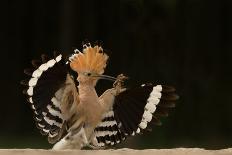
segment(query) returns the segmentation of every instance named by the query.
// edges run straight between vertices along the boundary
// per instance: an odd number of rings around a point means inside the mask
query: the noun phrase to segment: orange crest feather
[[[70,63],[70,67],[75,71],[79,73],[84,72],[90,72],[99,74],[103,74],[107,63],[108,57],[108,55],[104,53],[102,47],[98,46],[94,46],[94,47],[84,45],[85,48],[83,49],[83,53],[81,52],[74,54]]]

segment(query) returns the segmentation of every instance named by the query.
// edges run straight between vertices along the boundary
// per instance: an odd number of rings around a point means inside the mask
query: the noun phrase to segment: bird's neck
[[[83,113],[87,115],[85,115],[86,122],[84,123],[89,124],[86,126],[94,127],[101,121],[102,117],[102,107],[100,104],[99,99],[94,86],[86,85],[79,84],[78,89],[79,89],[79,93],[80,105]],[[89,130],[92,132],[93,128],[92,130],[91,128],[87,130]]]
[[[80,101],[83,102],[90,102],[98,99],[98,97],[94,86],[92,85],[85,84],[79,83],[79,86],[78,86]]]

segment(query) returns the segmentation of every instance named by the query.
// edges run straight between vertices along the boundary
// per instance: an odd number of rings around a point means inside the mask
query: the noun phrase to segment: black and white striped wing
[[[95,128],[94,132],[94,136],[92,139],[91,145],[98,148],[100,147],[104,147],[108,145],[113,145],[117,144],[126,139],[126,134],[120,130],[119,125],[116,120],[114,116],[114,111],[110,111],[105,114],[104,114],[103,118],[104,118],[100,124]]]
[[[175,93],[175,88],[159,85],[145,84],[138,87],[124,91],[115,97],[115,98],[112,110],[105,114],[104,118],[100,124],[96,127],[95,132],[95,137],[93,140],[93,145],[98,147],[102,147],[108,145],[114,145],[124,140],[129,136],[133,136],[141,132],[149,126],[150,124],[161,125],[160,118],[162,116],[168,116],[168,109],[175,107],[175,101],[179,98]]]
[[[55,55],[54,58],[49,59],[47,55],[42,55],[42,60],[32,60],[33,69],[24,69],[25,74],[30,75],[29,79],[21,82],[24,85],[26,85],[26,89],[23,91],[27,96],[29,102],[34,113],[34,117],[36,122],[37,127],[38,127],[43,135],[47,135],[50,143],[54,143],[60,139],[62,135],[65,130],[65,119],[62,113],[61,105],[61,101],[63,97],[63,90],[65,89],[68,77],[71,77],[69,73],[69,69],[65,63],[65,62],[61,55]],[[75,85],[73,81],[71,79],[71,84]]]

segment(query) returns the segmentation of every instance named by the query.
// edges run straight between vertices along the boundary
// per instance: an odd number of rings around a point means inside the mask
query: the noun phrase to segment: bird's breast
[[[82,111],[86,118],[86,123],[90,124],[94,124],[98,123],[101,119],[102,111],[102,107],[99,103],[99,100],[96,92],[94,87],[79,86],[79,94],[80,104]]]

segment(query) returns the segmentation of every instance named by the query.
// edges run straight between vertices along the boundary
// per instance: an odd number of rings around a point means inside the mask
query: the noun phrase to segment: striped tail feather
[[[40,129],[41,134],[47,135],[50,143],[54,143],[60,138],[64,131],[63,129],[65,121],[63,115],[61,111],[61,97],[60,95],[64,86],[68,73],[67,67],[61,55],[54,54],[54,58],[50,58],[46,55],[43,54],[41,57],[41,60],[32,60],[32,64],[33,68],[25,69],[24,73],[29,76],[30,79],[21,81],[21,84],[25,85],[26,89],[22,92],[27,96],[28,103],[29,102],[34,114],[34,118],[36,123],[37,128]]]
[[[157,125],[161,125],[160,117],[167,117],[169,109],[175,107],[175,103],[178,98],[173,87],[161,85],[144,84],[138,87],[124,91],[115,97],[114,103],[112,111],[110,111],[104,115],[102,122],[95,128],[94,140],[92,141],[92,145],[99,147],[114,145],[119,143],[126,139],[129,136],[133,136],[139,134],[143,132],[143,130],[148,130],[147,126],[153,124]]]

